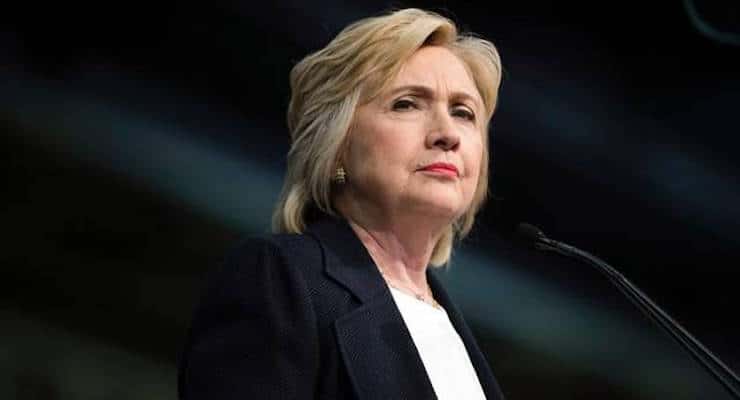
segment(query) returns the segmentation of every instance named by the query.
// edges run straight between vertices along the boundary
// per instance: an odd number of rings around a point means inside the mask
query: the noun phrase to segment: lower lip
[[[427,168],[420,171],[436,175],[448,177],[455,178],[459,175],[456,171],[450,169],[444,168]]]

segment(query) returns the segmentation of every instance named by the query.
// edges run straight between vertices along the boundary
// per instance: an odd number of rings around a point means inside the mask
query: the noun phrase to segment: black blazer
[[[304,235],[272,235],[264,238],[248,240],[227,257],[223,267],[210,277],[200,305],[196,310],[189,337],[179,364],[179,398],[185,400],[271,399],[432,399],[436,397],[416,348],[388,288],[362,243],[344,220],[324,217],[309,227]],[[464,344],[488,400],[503,399],[501,391],[471,332],[435,276],[430,272],[428,278],[434,296],[445,309]]]

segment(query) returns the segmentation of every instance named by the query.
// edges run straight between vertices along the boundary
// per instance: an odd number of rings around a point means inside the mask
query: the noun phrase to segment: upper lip
[[[446,169],[452,171],[457,175],[459,176],[459,171],[457,167],[453,164],[444,162],[434,162],[436,163],[427,164],[420,168],[420,170],[439,169],[437,168]]]

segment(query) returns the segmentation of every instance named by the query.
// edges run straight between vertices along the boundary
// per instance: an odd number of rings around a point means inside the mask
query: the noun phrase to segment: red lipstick
[[[433,163],[420,168],[420,171],[430,172],[436,174],[453,177],[459,177],[459,172],[457,168],[454,164],[449,163],[437,162],[438,163]]]

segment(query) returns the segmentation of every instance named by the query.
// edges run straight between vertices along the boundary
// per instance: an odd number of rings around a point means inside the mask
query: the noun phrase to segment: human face
[[[447,224],[462,215],[470,206],[478,182],[483,151],[484,117],[485,113],[482,100],[473,81],[463,63],[452,52],[442,47],[428,46],[420,49],[410,57],[388,87],[372,101],[358,107],[349,137],[348,148],[341,161],[347,172],[348,180],[343,194],[363,210],[379,216],[395,218],[411,215],[425,217],[442,217]]]

